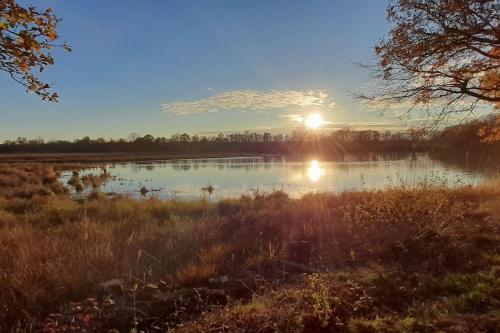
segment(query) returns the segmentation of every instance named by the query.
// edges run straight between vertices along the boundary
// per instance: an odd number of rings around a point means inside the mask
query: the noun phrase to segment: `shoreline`
[[[342,156],[365,156],[371,154],[383,155],[384,154],[409,154],[430,153],[434,150],[418,150],[394,150],[382,151],[378,150],[366,151],[348,151],[341,153],[336,152],[332,153],[319,152],[303,154],[299,153],[295,154],[262,153],[256,152],[251,153],[245,152],[209,152],[175,153],[163,152],[158,153],[152,152],[131,153],[127,152],[121,153],[22,153],[0,153],[0,164],[5,163],[93,163],[134,162],[158,160],[196,159],[207,158],[227,158],[250,157],[262,157],[285,156],[293,158],[320,158],[337,160],[335,159]]]
[[[135,162],[157,160],[195,159],[198,158],[218,158],[247,157],[256,156],[260,157],[271,156],[277,156],[275,155],[252,153],[254,154],[242,153],[201,153],[181,154],[159,153],[14,153],[12,154],[0,154],[0,164],[3,163],[101,163],[124,162]]]

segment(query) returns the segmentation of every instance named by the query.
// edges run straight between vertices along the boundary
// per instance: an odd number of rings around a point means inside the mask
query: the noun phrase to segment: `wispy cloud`
[[[336,105],[330,99],[327,91],[323,90],[235,90],[218,93],[203,99],[188,101],[177,101],[163,104],[162,107],[163,112],[177,115],[183,115],[231,110],[241,111],[244,112],[249,111],[262,112],[276,110],[299,110],[313,107],[320,108],[328,108]]]

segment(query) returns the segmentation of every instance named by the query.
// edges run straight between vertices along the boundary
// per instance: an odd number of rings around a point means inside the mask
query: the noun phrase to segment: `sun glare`
[[[323,125],[324,123],[323,119],[321,115],[317,113],[311,113],[305,120],[306,127],[312,129],[316,129]]]
[[[313,182],[317,182],[321,177],[323,173],[322,169],[320,167],[318,161],[314,160],[312,160],[310,165],[307,171],[308,178]]]

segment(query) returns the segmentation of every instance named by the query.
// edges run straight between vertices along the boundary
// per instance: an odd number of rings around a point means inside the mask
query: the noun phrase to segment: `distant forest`
[[[494,124],[494,118],[490,117],[480,120],[475,120],[459,125],[451,126],[439,131],[432,132],[413,129],[398,132],[369,130],[356,130],[344,129],[320,134],[313,131],[295,130],[289,134],[253,133],[249,132],[228,134],[221,133],[213,136],[204,136],[184,134],[174,134],[170,138],[153,136],[148,134],[143,136],[132,134],[126,139],[109,139],[84,137],[73,141],[59,140],[44,141],[43,139],[28,139],[21,136],[15,140],[8,140],[0,145],[0,153],[120,153],[161,152],[177,154],[204,152],[239,153],[277,154],[338,153],[378,151],[383,152],[390,152],[456,148],[462,150],[472,150],[478,147],[500,152],[500,142],[487,143],[481,135],[489,125]]]

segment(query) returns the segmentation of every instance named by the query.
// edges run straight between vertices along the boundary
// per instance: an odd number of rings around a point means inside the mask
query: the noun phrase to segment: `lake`
[[[260,157],[210,158],[118,163],[110,164],[106,167],[113,177],[101,187],[101,192],[130,195],[136,197],[141,197],[140,189],[144,186],[149,190],[145,197],[154,196],[164,199],[178,199],[193,200],[205,197],[214,200],[224,198],[238,197],[245,194],[265,193],[280,190],[295,198],[310,192],[335,192],[379,189],[402,185],[410,187],[423,183],[438,183],[450,186],[478,184],[496,176],[496,174],[481,172],[456,164],[448,164],[432,158],[425,152],[415,154],[386,154],[346,155],[337,160],[305,159],[294,159],[280,156]],[[66,184],[72,172],[62,174],[61,180]],[[100,174],[101,169],[86,169],[84,173]],[[210,195],[208,188],[211,185],[214,190]]]

